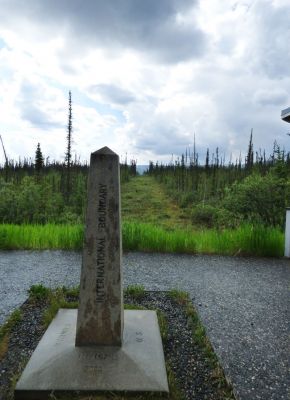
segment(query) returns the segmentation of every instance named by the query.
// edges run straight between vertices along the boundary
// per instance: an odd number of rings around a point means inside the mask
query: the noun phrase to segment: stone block
[[[75,342],[77,310],[71,310],[61,309],[48,328],[33,354],[16,386],[15,393],[15,399],[32,400],[49,398],[49,393],[76,392],[118,391],[125,392],[169,392],[162,345],[156,311],[150,311],[124,310],[124,330],[122,347],[118,346],[88,346],[76,347]]]

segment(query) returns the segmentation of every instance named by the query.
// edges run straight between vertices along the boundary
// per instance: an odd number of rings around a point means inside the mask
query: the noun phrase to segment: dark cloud
[[[91,93],[95,93],[100,95],[106,102],[110,102],[121,105],[126,105],[136,100],[136,98],[132,93],[117,86],[112,84],[98,84],[90,87],[89,90]]]
[[[125,48],[132,49],[151,55],[160,62],[171,63],[187,60],[202,55],[206,50],[206,39],[204,34],[197,26],[193,20],[191,25],[181,23],[176,16],[186,14],[197,5],[197,0],[106,0],[99,1],[93,0],[56,0],[44,1],[32,0],[28,2],[24,0],[4,0],[1,5],[0,22],[11,25],[16,29],[21,29],[21,24],[25,23],[30,24],[36,23],[41,32],[47,30],[54,35],[66,33],[67,45],[72,47],[75,52],[78,48],[97,46],[121,51]]]

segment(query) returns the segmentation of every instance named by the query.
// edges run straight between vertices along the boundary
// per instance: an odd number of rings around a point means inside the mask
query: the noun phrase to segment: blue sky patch
[[[7,47],[6,43],[0,36],[0,49]]]
[[[125,122],[125,119],[123,113],[119,110],[115,108],[114,108],[109,104],[97,102],[90,98],[85,94],[76,89],[72,90],[72,99],[73,103],[74,101],[85,107],[89,107],[93,108],[99,113],[102,115],[112,115],[116,117],[119,122]]]

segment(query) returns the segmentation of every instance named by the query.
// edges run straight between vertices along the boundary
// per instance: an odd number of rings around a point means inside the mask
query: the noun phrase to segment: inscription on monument
[[[91,377],[94,377],[102,373],[103,372],[103,368],[99,366],[85,365],[83,369],[85,370],[83,371]]]
[[[105,298],[105,245],[105,238],[98,238],[97,241],[97,263],[96,284],[96,303],[100,303],[104,302]]]
[[[98,229],[99,231],[106,228],[107,207],[107,185],[101,184],[100,182],[99,187],[99,192],[98,211]]]
[[[135,332],[136,334],[136,342],[138,343],[142,343],[144,341],[143,332],[141,331]]]
[[[97,238],[97,262],[96,285],[96,303],[103,303],[105,300],[105,257],[106,241],[105,236],[103,237]],[[107,185],[101,184],[100,182],[99,187],[98,212],[98,230],[101,234],[105,228],[106,230],[107,206]]]
[[[108,359],[114,361],[116,361],[118,357],[117,354],[113,353],[114,354],[109,354],[101,352],[97,352],[93,353],[89,352],[91,353],[83,353],[79,354],[78,359],[83,361],[84,360],[89,361],[100,360],[104,360]]]

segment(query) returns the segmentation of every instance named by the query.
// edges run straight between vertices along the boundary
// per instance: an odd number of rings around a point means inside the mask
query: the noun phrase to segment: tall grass
[[[0,249],[33,249],[37,250],[44,249],[66,249],[77,250],[82,248],[83,240],[83,225],[57,225],[53,224],[39,225],[26,225],[0,224]]]
[[[236,229],[214,230],[205,230],[200,232],[196,232],[197,253],[219,254],[228,255],[248,255],[274,257],[282,257],[284,253],[284,233],[279,228],[267,227],[260,225],[253,226],[245,223]]]
[[[170,232],[158,227],[152,225],[135,223],[125,223],[123,225],[123,234],[124,248],[128,250],[151,251],[181,253],[201,253],[205,254],[238,255],[269,256],[279,257],[283,256],[284,246],[284,235],[279,228],[275,228],[265,227],[261,225],[255,226],[245,224],[236,229],[188,231],[178,230]]]
[[[243,225],[236,229],[191,231],[181,230],[168,231],[156,226],[149,224],[123,221],[122,230],[124,251],[147,251],[154,252],[187,253],[192,254],[196,253],[230,255],[274,256],[278,257],[283,256],[284,246],[284,234],[277,228],[259,226]],[[78,250],[82,248],[83,240],[83,225],[56,225],[52,224],[42,225],[19,225],[1,224],[0,229],[0,249],[59,249]]]

